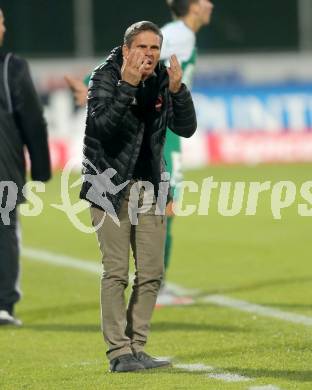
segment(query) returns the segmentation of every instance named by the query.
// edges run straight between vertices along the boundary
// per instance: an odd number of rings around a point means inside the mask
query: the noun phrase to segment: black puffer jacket
[[[84,163],[83,174],[96,174],[89,161],[100,174],[108,168],[114,168],[118,173],[110,180],[117,186],[132,178],[135,165],[139,155],[146,123],[135,114],[135,98],[138,88],[142,88],[142,83],[137,87],[119,81],[121,77],[122,55],[121,46],[113,50],[105,63],[96,68],[91,77],[88,96],[88,105],[84,146]],[[158,94],[158,101],[162,102],[161,107],[155,107],[153,114],[153,120],[149,129],[150,137],[152,180],[157,197],[162,172],[166,171],[163,157],[163,149],[167,127],[180,136],[187,137],[192,136],[196,129],[196,117],[191,95],[184,84],[177,94],[171,94],[168,89],[169,81],[166,68],[160,63],[156,70]],[[120,191],[115,195],[106,194],[118,214],[124,192]],[[90,182],[85,180],[82,186],[80,197],[89,201],[87,194],[91,186]],[[100,205],[91,202],[97,207]]]
[[[43,114],[43,110],[33,84],[28,67],[27,61],[17,56],[10,54],[0,53],[0,181],[14,181],[18,188],[18,194],[17,203],[21,203],[24,199],[22,192],[22,188],[25,183],[25,168],[24,147],[28,149],[31,165],[31,176],[33,180],[46,181],[51,178],[51,172],[48,142],[47,126]]]

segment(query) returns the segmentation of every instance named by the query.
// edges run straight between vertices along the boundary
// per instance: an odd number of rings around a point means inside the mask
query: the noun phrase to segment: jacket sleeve
[[[88,121],[92,121],[95,128],[101,141],[108,140],[110,139],[118,133],[122,133],[123,129],[120,124],[129,109],[131,104],[134,100],[137,88],[125,82],[119,82],[117,77],[110,70],[106,69],[97,68],[92,75],[89,86],[88,99]]]
[[[190,92],[183,83],[180,91],[174,94],[170,92],[170,97],[168,118],[168,127],[175,133],[180,136],[188,138],[192,136],[196,130],[197,126],[196,114],[195,111],[194,106]]]
[[[13,113],[16,123],[20,131],[22,139],[28,150],[31,163],[31,176],[33,180],[44,181],[49,180],[51,176],[50,155],[49,156],[48,140],[47,125],[43,115],[43,110],[32,81],[27,62],[23,59],[15,56],[11,59],[12,63],[9,67],[9,78],[10,90],[12,99]]]

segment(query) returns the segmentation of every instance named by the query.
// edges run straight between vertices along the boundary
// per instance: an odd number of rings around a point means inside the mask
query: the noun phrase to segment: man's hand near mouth
[[[138,85],[142,79],[143,73],[144,73],[144,69],[148,64],[151,60],[146,59],[143,53],[139,49],[134,49],[129,52],[129,56],[126,58],[124,58],[122,68],[121,70],[122,80],[134,86]]]

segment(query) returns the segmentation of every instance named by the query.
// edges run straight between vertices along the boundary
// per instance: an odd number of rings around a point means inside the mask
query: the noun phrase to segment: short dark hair
[[[149,31],[153,32],[160,37],[161,45],[163,40],[163,35],[159,27],[155,24],[149,21],[141,21],[136,23],[135,23],[128,27],[124,35],[124,44],[130,47],[135,37],[142,32]]]
[[[197,0],[167,0],[167,2],[168,6],[172,13],[174,17],[183,17],[187,15],[189,11],[191,3],[196,3],[199,1]]]

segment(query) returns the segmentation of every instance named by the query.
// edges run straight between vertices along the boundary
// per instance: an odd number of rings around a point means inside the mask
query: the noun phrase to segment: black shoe
[[[139,363],[137,359],[131,354],[125,354],[111,360],[110,363],[110,371],[113,372],[128,372],[141,370],[145,368],[141,363]]]
[[[22,324],[22,322],[18,319],[16,318],[12,315],[6,310],[0,310],[0,325],[8,325],[21,326]]]
[[[159,360],[150,356],[144,352],[142,351],[140,352],[134,352],[134,355],[139,363],[141,363],[144,367],[146,369],[158,368],[171,366],[171,362],[167,360]]]

